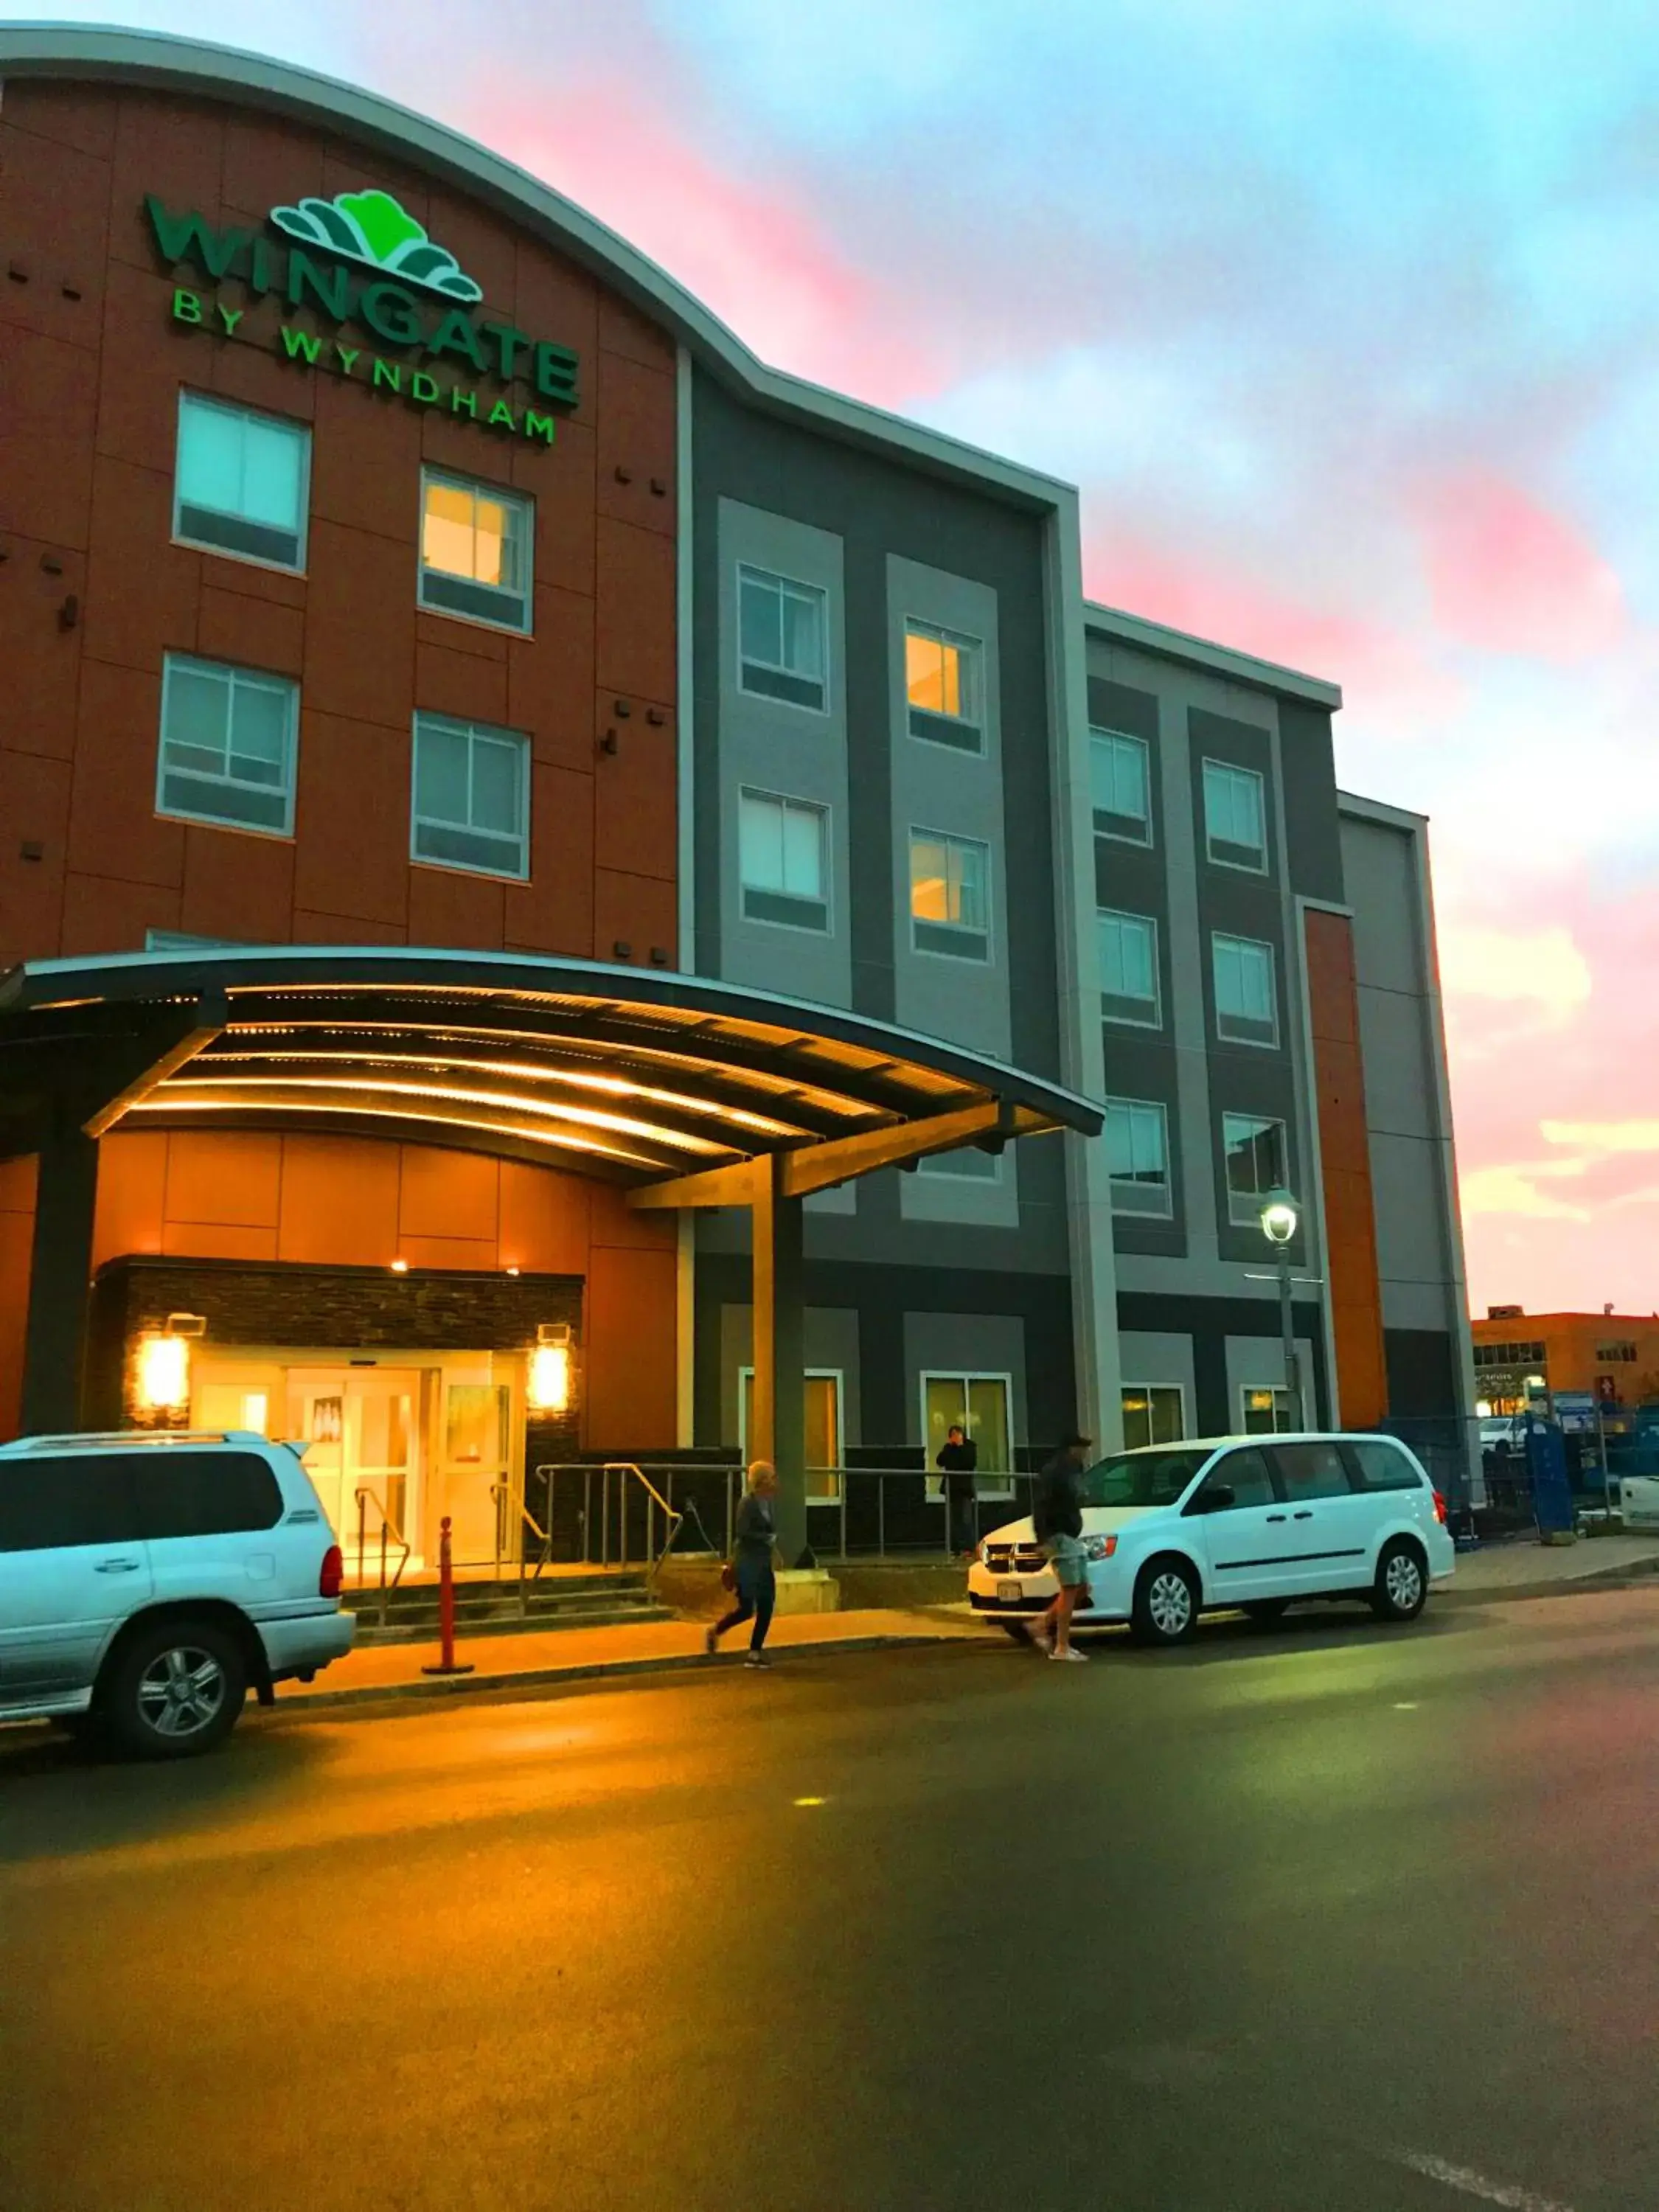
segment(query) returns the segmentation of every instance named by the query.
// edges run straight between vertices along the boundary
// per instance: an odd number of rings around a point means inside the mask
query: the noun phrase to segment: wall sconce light
[[[190,1403],[190,1340],[205,1334],[205,1317],[185,1313],[169,1314],[161,1333],[148,1334],[140,1340],[137,1360],[137,1398],[142,1409],[155,1412],[185,1412]]]
[[[569,1409],[572,1352],[570,1328],[567,1324],[538,1324],[537,1342],[529,1357],[526,1399],[531,1410],[541,1413],[562,1413]]]
[[[409,1264],[406,1259],[399,1257],[390,1261],[390,1271],[395,1273],[404,1274],[409,1272]]]

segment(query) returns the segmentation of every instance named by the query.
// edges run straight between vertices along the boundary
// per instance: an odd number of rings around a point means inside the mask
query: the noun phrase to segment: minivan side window
[[[249,1452],[161,1449],[138,1462],[137,1484],[141,1528],[148,1540],[204,1536],[270,1528],[283,1517],[283,1504],[281,1491],[267,1462]]]
[[[1309,1504],[1321,1499],[1348,1495],[1352,1487],[1340,1448],[1331,1443],[1308,1443],[1275,1446],[1274,1455],[1287,1500],[1293,1505]]]
[[[1423,1478],[1401,1450],[1376,1439],[1351,1440],[1345,1448],[1351,1464],[1357,1473],[1357,1486],[1367,1492],[1419,1489],[1423,1486]]]
[[[0,1554],[138,1542],[139,1523],[131,1459],[125,1455],[90,1454],[0,1461]]]
[[[1218,1487],[1230,1488],[1234,1493],[1232,1507],[1210,1510],[1239,1510],[1273,1504],[1277,1500],[1271,1474],[1262,1452],[1251,1448],[1230,1453],[1209,1471],[1189,1510],[1204,1512],[1206,1494]]]

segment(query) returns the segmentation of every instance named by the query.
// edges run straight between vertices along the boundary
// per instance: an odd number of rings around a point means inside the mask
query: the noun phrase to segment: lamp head
[[[1288,1191],[1279,1188],[1268,1194],[1261,1207],[1260,1217],[1261,1230],[1271,1243],[1278,1247],[1287,1246],[1296,1235],[1299,1221],[1299,1214],[1295,1200]]]

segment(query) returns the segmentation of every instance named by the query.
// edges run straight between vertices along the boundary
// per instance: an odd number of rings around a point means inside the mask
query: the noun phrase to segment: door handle
[[[1292,1516],[1299,1521],[1313,1517],[1311,1509],[1304,1509],[1297,1510]]]
[[[1287,1516],[1282,1512],[1267,1514],[1266,1519],[1269,1522],[1283,1522],[1287,1519]]]
[[[112,1559],[97,1563],[95,1571],[104,1574],[123,1573],[139,1571],[140,1562],[131,1559]]]

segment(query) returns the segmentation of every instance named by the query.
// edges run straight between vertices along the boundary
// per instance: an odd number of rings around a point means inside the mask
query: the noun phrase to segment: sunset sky
[[[1049,470],[1084,488],[1085,585],[1092,596],[1342,683],[1337,763],[1345,785],[1430,813],[1473,1301],[1649,1312],[1659,1303],[1659,49],[1651,0],[1601,0],[1594,9],[1517,0],[1281,0],[1271,11],[1203,0],[451,0],[451,5],[106,0],[102,6],[0,8],[0,19],[121,20],[259,49],[367,84],[487,143],[583,204],[672,271],[770,362]]]

